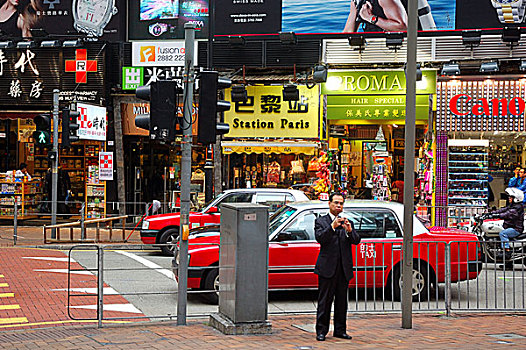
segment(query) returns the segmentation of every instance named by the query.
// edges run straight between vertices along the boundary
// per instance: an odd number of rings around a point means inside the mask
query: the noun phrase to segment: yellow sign
[[[305,86],[298,86],[300,97],[299,101],[283,101],[282,86],[247,86],[248,101],[232,103],[230,110],[224,113],[226,123],[230,124],[230,130],[226,137],[243,137],[258,138],[262,137],[281,138],[319,138],[319,89],[317,85],[310,89]],[[230,90],[227,90],[225,95],[228,100],[230,99]]]
[[[289,145],[285,144],[267,143],[263,143],[257,144],[249,142],[229,142],[226,141],[222,142],[223,154],[242,153],[248,154],[252,153],[263,154],[270,154],[274,153],[279,154],[304,154],[311,155],[315,154],[318,146],[316,143],[296,143]]]

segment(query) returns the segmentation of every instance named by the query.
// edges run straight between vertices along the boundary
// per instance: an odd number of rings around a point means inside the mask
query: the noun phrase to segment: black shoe
[[[316,337],[316,340],[319,341],[325,341],[326,337],[326,336],[322,334],[318,334]]]
[[[350,340],[353,337],[345,333],[341,333],[343,334],[334,334],[334,337],[339,338]]]

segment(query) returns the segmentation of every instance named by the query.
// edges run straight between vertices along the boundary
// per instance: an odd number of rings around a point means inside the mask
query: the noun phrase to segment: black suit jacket
[[[341,225],[335,230],[332,229],[332,220],[328,214],[315,220],[315,235],[316,239],[320,244],[320,251],[314,271],[314,273],[325,278],[332,278],[335,274],[338,262],[337,257],[341,256],[341,262],[346,279],[350,281],[353,277],[353,264],[351,246],[353,244],[359,244],[361,239],[355,230],[351,221],[352,231],[348,233]],[[339,249],[340,254],[337,253]]]

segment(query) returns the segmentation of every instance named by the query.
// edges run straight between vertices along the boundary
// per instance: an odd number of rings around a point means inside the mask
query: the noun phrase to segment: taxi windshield
[[[270,217],[269,224],[269,232],[268,230],[269,235],[271,234],[292,215],[297,211],[297,209],[292,207],[286,206],[284,206],[279,209]]]

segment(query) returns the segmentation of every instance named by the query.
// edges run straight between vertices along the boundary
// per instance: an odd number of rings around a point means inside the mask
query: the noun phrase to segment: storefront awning
[[[221,143],[223,152],[224,154],[241,153],[249,154],[250,153],[256,153],[260,154],[262,153],[269,154],[273,153],[292,154],[302,154],[313,155],[320,144],[313,142],[247,142],[235,141],[231,142],[225,141]]]

